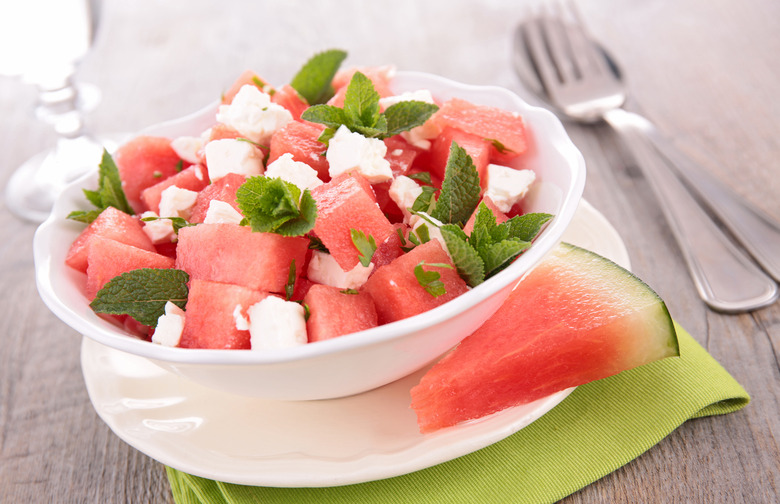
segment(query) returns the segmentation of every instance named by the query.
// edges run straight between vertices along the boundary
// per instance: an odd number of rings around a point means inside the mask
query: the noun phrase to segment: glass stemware
[[[99,18],[100,4],[99,0],[29,0],[14,2],[4,0],[0,5],[0,48],[0,75],[21,77],[23,81],[35,85],[38,90],[38,104],[35,111],[39,119],[53,126],[57,139],[55,146],[34,156],[16,169],[9,180],[5,191],[6,207],[21,218],[40,222],[48,216],[56,197],[63,187],[96,166],[99,161],[103,146],[85,130],[83,116],[85,97],[79,94],[83,88],[74,84],[75,68],[91,47]],[[96,90],[93,86],[93,100]]]

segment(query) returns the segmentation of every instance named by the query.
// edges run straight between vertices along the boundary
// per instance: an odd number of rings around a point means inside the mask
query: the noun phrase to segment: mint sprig
[[[426,291],[434,297],[438,297],[446,294],[446,287],[440,279],[442,275],[437,271],[426,271],[423,266],[448,268],[452,269],[451,265],[444,263],[426,263],[425,261],[421,261],[414,267],[414,273],[419,285],[423,287]]]
[[[126,272],[110,280],[97,294],[90,306],[95,312],[119,315],[126,314],[143,324],[155,327],[159,317],[165,313],[165,305],[169,300],[183,309],[187,304],[189,275],[184,271],[176,269],[163,269],[143,268]]]
[[[431,214],[433,218],[445,223],[459,224],[462,228],[476,208],[480,199],[480,180],[479,175],[472,159],[464,148],[453,142],[451,146],[440,193]]]
[[[331,83],[341,64],[347,56],[346,51],[332,49],[316,54],[308,60],[293,78],[289,84],[311,105],[322,104],[328,101],[335,94]]]
[[[290,264],[287,281],[285,285],[285,296],[287,301],[291,300],[295,290],[295,285],[297,277],[296,272],[295,259],[292,259]]]
[[[374,237],[369,234],[367,235],[362,231],[350,228],[350,233],[352,241],[359,253],[359,258],[360,264],[364,267],[368,267],[377,248],[377,245]]]
[[[341,125],[346,126],[350,131],[359,133],[366,137],[383,139],[424,124],[438,109],[437,105],[418,101],[403,101],[390,106],[382,113],[379,104],[380,97],[370,79],[358,70],[353,76],[346,90],[343,108],[324,104],[314,105],[303,112],[301,119],[322,124],[327,126],[319,141],[327,142]]]
[[[122,187],[122,183],[118,169],[111,155],[104,149],[101,160],[99,164],[98,179],[98,190],[92,190],[84,189],[83,191],[88,201],[94,205],[96,209],[88,211],[73,211],[66,217],[69,219],[87,223],[91,223],[104,210],[110,206],[133,216],[134,212],[127,199]]]
[[[271,232],[286,236],[300,236],[305,234],[313,228],[317,217],[317,208],[316,203],[309,190],[305,188],[303,192],[295,185],[278,178],[271,178],[263,176],[256,176],[248,178],[237,190],[236,197],[239,207],[254,232]]]

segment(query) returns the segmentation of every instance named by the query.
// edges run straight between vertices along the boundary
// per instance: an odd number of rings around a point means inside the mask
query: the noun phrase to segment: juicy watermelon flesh
[[[179,172],[182,167],[187,165],[179,157],[170,145],[170,140],[162,137],[146,136],[139,136],[127,142],[117,149],[114,158],[122,180],[125,195],[135,210],[146,210],[141,200],[141,191]]]
[[[273,135],[270,142],[269,164],[285,153],[291,153],[294,160],[305,163],[317,171],[319,178],[325,182],[330,180],[328,163],[325,154],[327,146],[317,140],[324,129],[324,125],[299,121],[291,121]]]
[[[202,223],[205,218],[207,212],[210,204],[214,199],[228,203],[232,206],[240,213],[236,197],[237,189],[247,180],[244,175],[233,173],[220,178],[215,182],[210,184],[199,192],[192,210],[190,222],[195,223]]]
[[[679,354],[675,331],[666,307],[653,291],[633,275],[607,260],[577,247],[563,244],[556,249],[522,281],[494,315],[425,374],[420,383],[411,390],[412,406],[416,411],[421,432],[430,432],[548,396],[558,391],[612,375],[663,358]]]
[[[86,291],[88,299],[94,299],[98,291],[110,280],[116,276],[131,270],[143,268],[172,268],[175,260],[165,256],[110,239],[97,236],[90,241],[88,252],[88,261]]]
[[[308,342],[320,341],[371,328],[377,326],[377,315],[373,300],[366,292],[360,292],[356,294],[343,292],[342,289],[325,285],[315,284],[309,289],[303,301],[305,305],[309,307],[309,317],[307,321]]]
[[[147,188],[141,192],[141,199],[144,203],[147,209],[159,214],[159,204],[161,200],[161,195],[164,190],[172,186],[193,191],[198,192],[205,188],[209,184],[208,173],[203,165],[193,165],[178,173],[154,185]]]

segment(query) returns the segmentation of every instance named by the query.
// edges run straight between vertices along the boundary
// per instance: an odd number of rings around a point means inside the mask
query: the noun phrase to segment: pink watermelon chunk
[[[477,105],[461,99],[454,98],[443,104],[440,108],[430,119],[442,129],[448,127],[456,128],[486,140],[491,143],[491,158],[504,162],[525,152],[528,147],[528,143],[525,124],[521,116],[515,113],[494,107]],[[497,149],[493,144],[494,140],[502,145],[502,150]]]
[[[93,238],[98,236],[115,240],[142,249],[153,252],[155,248],[150,239],[143,230],[143,226],[138,219],[112,207],[108,207],[86,228],[80,234],[71,245],[65,260],[66,264],[79,271],[86,272],[88,262],[87,258],[89,245]]]
[[[294,259],[296,266],[296,278],[300,276],[305,264],[309,240],[302,237],[287,237],[272,233],[253,232],[249,227],[232,224],[201,224],[197,226],[182,228],[179,232],[176,259],[176,267],[185,271],[193,278],[240,285],[259,291],[279,293],[284,293],[288,279],[290,264]]]
[[[338,288],[320,284],[311,285],[303,301],[309,309],[309,317],[307,321],[308,342],[320,341],[356,332],[377,326],[377,315],[373,300],[366,292],[352,293],[346,293]]]
[[[319,237],[343,270],[349,271],[359,263],[359,253],[352,240],[350,229],[355,229],[373,237],[378,246],[395,235],[395,228],[378,206],[371,186],[361,175],[348,173],[339,176],[327,183],[313,189],[311,193],[317,203],[318,215],[313,231],[315,235]]]
[[[283,84],[272,96],[272,102],[282,106],[290,112],[295,120],[300,120],[301,115],[309,106],[305,99],[291,86],[288,84]]]
[[[411,390],[412,406],[416,412],[421,433],[430,432],[545,397],[562,390],[606,377],[666,357],[679,355],[676,336],[671,318],[662,300],[638,278],[606,259],[574,246],[563,244],[555,249],[514,289],[500,309],[475,332],[466,338],[424,375],[420,383]]]
[[[272,136],[270,142],[269,165],[285,153],[291,153],[294,160],[305,163],[317,171],[319,178],[326,182],[330,179],[328,162],[325,156],[327,146],[317,140],[324,129],[323,125],[302,121],[290,121]]]
[[[246,176],[234,173],[230,173],[225,176],[220,178],[215,182],[210,184],[199,192],[191,213],[190,222],[197,223],[201,223],[205,218],[211,201],[216,199],[230,204],[240,213],[240,209],[236,200],[236,193],[239,187],[246,181]]]
[[[174,186],[184,189],[199,192],[209,184],[208,173],[202,164],[193,165],[170,177],[156,184],[145,189],[141,193],[141,199],[144,203],[146,208],[156,213],[159,213],[159,206],[162,192],[169,187]]]
[[[480,202],[480,203],[484,203],[492,212],[496,219],[497,224],[503,223],[510,218],[498,208],[489,196],[484,196]],[[479,206],[479,204],[469,219],[463,227],[463,231],[469,236],[473,230],[474,225]]]
[[[135,210],[145,210],[140,198],[143,190],[177,173],[185,165],[170,145],[170,140],[162,137],[140,136],[129,141],[118,148],[114,156],[115,161],[121,177],[125,195]]]
[[[173,268],[174,260],[165,256],[110,239],[95,235],[90,241],[88,249],[88,260],[86,290],[87,296],[90,300],[94,298],[99,290],[111,279],[125,272],[142,268]]]
[[[362,288],[370,294],[375,303],[380,324],[388,323],[416,315],[436,307],[468,291],[467,285],[454,268],[448,268],[433,266],[423,266],[424,271],[436,271],[440,273],[440,280],[444,283],[446,294],[436,297],[429,293],[420,285],[414,272],[415,267],[422,261],[428,264],[452,264],[451,260],[438,241],[432,240],[415,248],[375,271]]]
[[[265,298],[269,294],[241,286],[203,280],[193,279],[190,283],[184,326],[179,346],[186,348],[229,349],[250,349],[250,334],[248,330],[241,330],[237,328],[234,314],[237,306],[241,306],[239,310],[242,317],[246,318],[248,308]]]
[[[471,157],[480,176],[481,185],[485,188],[487,166],[490,158],[490,143],[479,136],[451,127],[445,127],[441,133],[433,141],[430,152],[426,154],[424,158],[431,174],[440,179],[444,178],[447,163],[449,156],[451,145],[454,141],[468,153]]]

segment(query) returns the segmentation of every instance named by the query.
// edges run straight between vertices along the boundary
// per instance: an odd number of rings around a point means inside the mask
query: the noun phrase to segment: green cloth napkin
[[[179,504],[318,503],[464,503],[485,502],[541,503],[554,502],[584,487],[641,455],[688,419],[729,413],[740,409],[749,403],[750,395],[686,332],[677,325],[681,357],[666,359],[579,387],[560,404],[541,418],[512,436],[476,452],[436,466],[405,475],[383,480],[346,486],[323,488],[277,488],[244,486],[213,481],[168,468],[168,475],[175,501]]]

